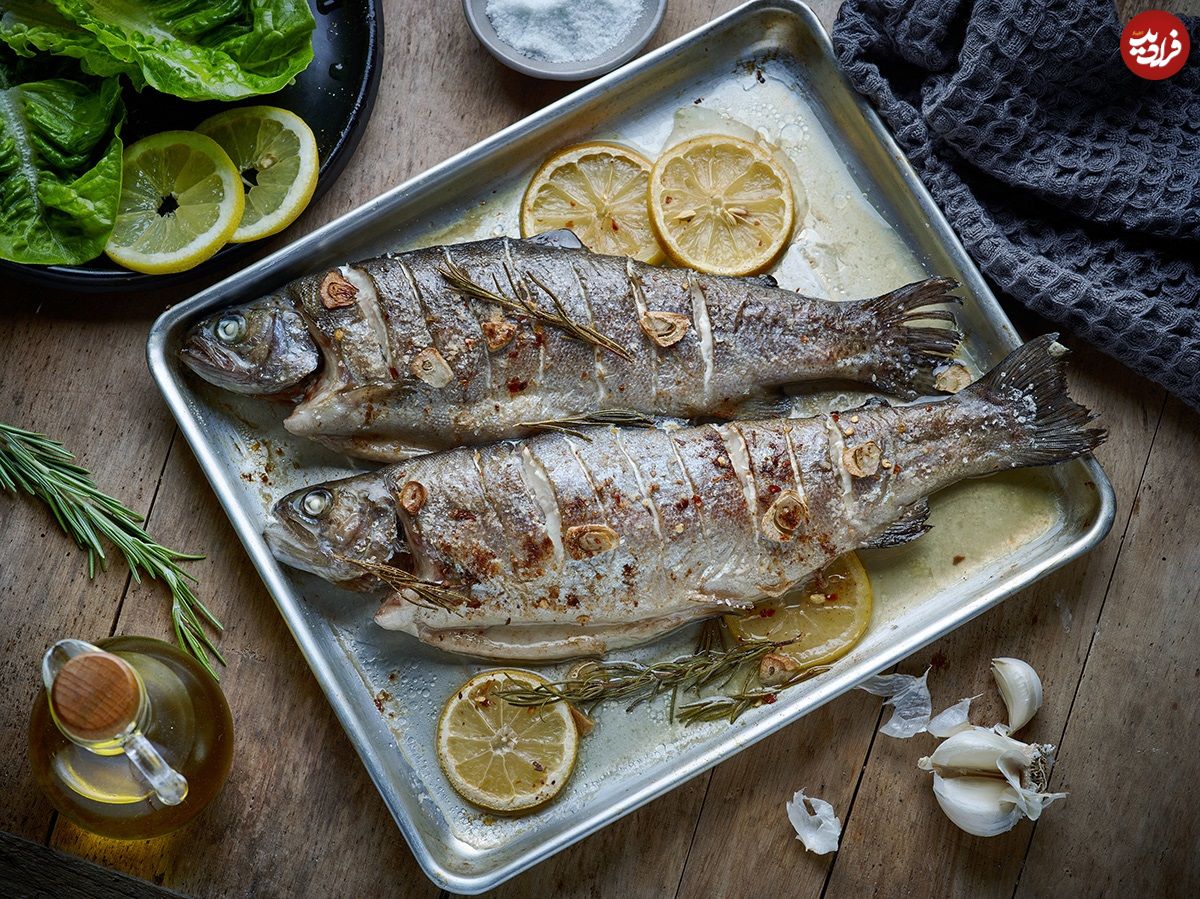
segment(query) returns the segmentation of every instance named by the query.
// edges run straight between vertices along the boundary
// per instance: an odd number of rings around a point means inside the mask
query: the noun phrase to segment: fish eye
[[[323,488],[317,488],[306,493],[300,500],[299,505],[302,512],[313,517],[318,517],[324,514],[330,507],[332,500],[331,492]]]
[[[220,317],[214,329],[216,337],[223,343],[232,344],[239,340],[244,336],[246,329],[246,321],[242,315],[234,313]]]

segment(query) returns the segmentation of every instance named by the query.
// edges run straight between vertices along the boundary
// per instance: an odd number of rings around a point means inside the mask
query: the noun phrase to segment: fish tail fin
[[[1087,454],[1103,443],[1107,436],[1107,430],[1086,427],[1096,417],[1092,412],[1069,397],[1065,373],[1065,348],[1056,342],[1058,334],[1047,334],[1030,341],[1015,350],[986,374],[958,394],[960,400],[980,399],[1003,414],[1004,423],[1013,435],[1005,456],[1013,467],[1036,466],[1054,464]]]
[[[882,349],[885,358],[872,368],[870,377],[875,387],[897,396],[910,399],[935,392],[935,372],[956,350],[963,339],[955,316],[945,305],[961,305],[962,299],[949,292],[959,287],[959,282],[947,277],[935,277],[907,285],[861,303],[871,322],[871,334],[874,346]],[[935,322],[946,323],[949,327],[934,327]]]

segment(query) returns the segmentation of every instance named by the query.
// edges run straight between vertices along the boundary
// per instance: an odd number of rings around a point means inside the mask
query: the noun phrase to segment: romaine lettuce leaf
[[[306,0],[19,0],[0,0],[0,39],[25,56],[40,51],[75,57],[87,72],[101,76],[124,73],[138,89],[148,85],[161,92],[188,99],[229,100],[275,92],[290,83],[312,60],[312,34],[315,24]]]
[[[24,79],[30,77],[5,54],[0,55],[0,258],[21,263],[78,264],[101,254],[114,222],[120,194],[122,170],[122,143],[118,133],[124,116],[117,78],[87,84],[63,78]]]

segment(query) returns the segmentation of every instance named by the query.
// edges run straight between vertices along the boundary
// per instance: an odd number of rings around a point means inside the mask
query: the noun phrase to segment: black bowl
[[[383,39],[381,0],[308,0],[318,23],[313,35],[314,60],[289,86],[274,94],[250,98],[235,103],[186,101],[146,89],[139,94],[126,85],[127,120],[121,134],[127,146],[147,135],[173,129],[190,130],[217,111],[240,105],[270,105],[289,109],[304,119],[314,132],[320,156],[319,175],[313,202],[333,185],[356,148],[374,105],[380,76]],[[258,242],[227,245],[207,261],[182,273],[150,275],[125,270],[103,256],[82,265],[27,265],[0,260],[0,268],[31,284],[83,292],[131,291],[162,288],[204,278],[207,274],[255,251]]]

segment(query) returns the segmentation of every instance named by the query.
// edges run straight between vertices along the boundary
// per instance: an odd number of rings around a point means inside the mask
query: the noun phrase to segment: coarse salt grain
[[[555,63],[580,62],[596,58],[617,46],[629,35],[644,10],[644,0],[488,0],[485,13],[500,39],[523,55],[532,59]]]

